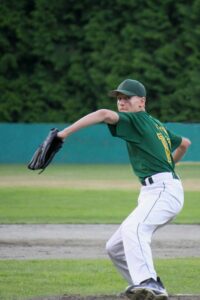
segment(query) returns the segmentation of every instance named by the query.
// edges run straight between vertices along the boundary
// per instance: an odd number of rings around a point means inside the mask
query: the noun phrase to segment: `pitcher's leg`
[[[170,183],[162,183],[158,186],[143,188],[139,197],[139,203],[137,207],[128,217],[121,226],[121,234],[123,242],[126,259],[130,275],[134,284],[138,284],[147,279],[152,278],[156,280],[157,277],[153,262],[152,254],[150,245],[151,243],[152,235],[157,228],[169,222],[181,210],[183,201],[181,190],[179,188],[176,183],[168,182]],[[176,185],[177,187],[177,194],[176,191]]]
[[[152,234],[155,228],[154,226],[146,227],[145,225],[138,222],[125,222],[122,226],[122,235],[125,254],[128,267],[133,283],[136,285],[149,278],[157,279],[157,275],[154,268],[152,254],[150,246]]]
[[[106,249],[109,256],[115,266],[128,283],[128,284],[132,285],[133,284],[128,268],[124,251],[124,247],[123,242],[121,236],[121,227],[119,227],[119,228],[113,235],[109,240],[106,245]]]

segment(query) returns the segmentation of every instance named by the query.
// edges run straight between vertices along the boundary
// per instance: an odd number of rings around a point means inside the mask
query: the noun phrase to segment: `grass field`
[[[129,166],[125,165],[81,165],[52,165],[42,175],[29,171],[24,165],[0,165],[0,224],[31,223],[118,223],[135,207],[140,185]],[[10,260],[0,260],[0,300],[19,300],[39,296],[70,294],[94,295],[101,294],[115,294],[122,291],[126,284],[121,278],[108,260],[28,260],[24,261]],[[200,258],[182,258],[178,259],[156,260],[157,271],[164,281],[170,294],[183,293],[200,294],[200,287],[198,278],[200,278]],[[185,205],[183,210],[174,222],[179,223],[200,224],[200,164],[182,164],[177,167],[177,171],[183,180],[185,191]]]
[[[140,185],[129,166],[125,165],[81,165],[50,166],[43,174],[39,175],[35,172],[29,171],[26,166],[18,165],[0,165],[0,223],[4,224],[9,223],[96,223],[120,223],[132,210],[136,204]],[[181,213],[174,222],[189,224],[193,223],[200,224],[200,164],[185,164],[177,166],[177,170],[183,180],[184,187],[186,187],[185,198],[185,206]]]
[[[23,188],[12,187],[8,188],[0,188],[0,195],[1,199],[0,204],[0,224],[24,224],[61,223],[91,223],[95,224],[102,223],[120,223],[133,209],[136,205],[138,192],[129,190],[79,190],[62,188],[40,188],[27,187]],[[178,217],[174,221],[174,223],[183,223],[185,224],[200,223],[199,213],[200,211],[200,192],[194,191],[187,191],[185,194],[185,204],[184,208]]]
[[[30,299],[31,297],[69,294],[92,295],[101,295],[116,294],[125,290],[125,283],[108,260],[65,260],[25,261],[14,261],[0,261],[0,299],[6,300],[23,299]],[[186,294],[200,294],[199,278],[200,260],[192,258],[190,259],[180,259],[156,260],[156,267],[159,274],[167,285],[169,294],[185,293]]]
[[[32,187],[63,187],[71,189],[104,189],[125,190],[123,189],[137,190],[140,188],[140,184],[131,169],[130,165],[52,165],[43,173],[39,176],[37,171],[29,171],[25,165],[0,165],[0,187]],[[200,164],[196,163],[197,164],[181,164],[177,166],[177,172],[180,176],[183,182],[185,190],[194,191],[200,191]]]

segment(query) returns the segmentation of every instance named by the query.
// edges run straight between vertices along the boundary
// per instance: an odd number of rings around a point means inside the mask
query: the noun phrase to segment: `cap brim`
[[[113,90],[109,92],[109,96],[112,97],[117,97],[118,94],[122,94],[128,96],[135,96],[137,95],[129,92],[130,91],[119,89],[115,90]]]

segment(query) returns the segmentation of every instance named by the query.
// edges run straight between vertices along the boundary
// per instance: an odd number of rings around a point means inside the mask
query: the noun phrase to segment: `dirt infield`
[[[103,258],[107,257],[105,250],[105,245],[106,241],[118,227],[118,225],[107,225],[103,224],[99,225],[51,225],[43,224],[45,225],[0,225],[0,259],[42,259],[65,258]],[[200,249],[200,225],[175,225],[171,224],[156,231],[152,246],[154,256],[159,258],[182,257],[199,257]],[[61,296],[49,296],[25,299],[28,300],[124,300],[128,298],[113,295],[91,296],[83,297],[79,295],[65,295]],[[169,300],[200,300],[200,295],[174,295],[169,297]]]
[[[99,225],[73,225],[67,224],[63,225],[59,224],[54,225],[50,224],[46,224],[42,225],[0,225],[0,259],[58,259],[56,258],[67,259],[108,258],[105,249],[105,245],[110,236],[115,232],[119,225],[107,225],[103,224]],[[154,236],[152,246],[154,257],[159,258],[192,257],[199,257],[200,249],[200,225],[176,225],[170,224],[157,231]]]
[[[35,177],[33,178],[29,176],[25,177],[24,175],[20,175],[16,176],[12,175],[6,176],[2,177],[0,175],[0,187],[10,187],[12,182],[12,187],[40,187],[55,188],[78,189],[85,189],[92,190],[90,189],[108,190],[112,189],[119,190],[140,190],[140,184],[138,180],[128,179],[113,179],[115,180],[109,179],[106,180],[102,179],[96,179],[90,178],[90,180],[86,179],[68,179],[62,178],[58,180],[54,177],[41,177]],[[182,180],[185,191],[200,191],[200,182],[199,178],[187,178]]]

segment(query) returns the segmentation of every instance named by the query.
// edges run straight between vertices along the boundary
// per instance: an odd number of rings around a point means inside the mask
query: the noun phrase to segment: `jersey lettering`
[[[169,148],[170,140],[168,137],[166,141],[166,139],[163,135],[162,133],[157,133],[157,136],[158,138],[161,142],[164,148],[167,159],[167,160],[171,165],[172,161],[171,156],[171,152]]]

